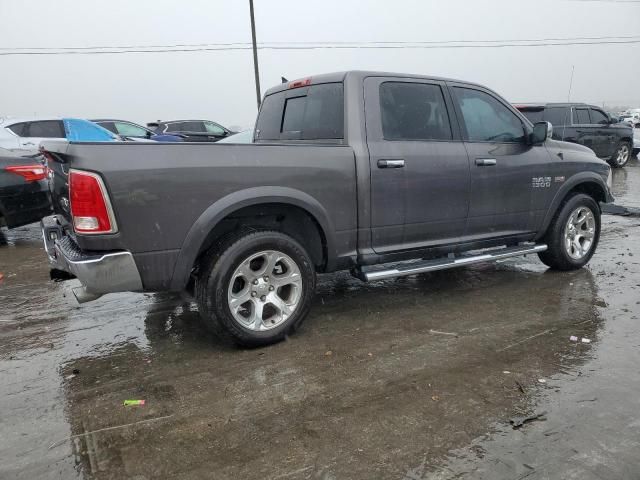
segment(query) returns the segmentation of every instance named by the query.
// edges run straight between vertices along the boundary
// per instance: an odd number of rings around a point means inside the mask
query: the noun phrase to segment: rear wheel
[[[631,157],[631,153],[632,149],[630,143],[625,141],[621,141],[618,145],[608,163],[615,168],[620,168],[625,166]]]
[[[593,256],[599,240],[601,222],[599,206],[593,198],[585,194],[575,194],[567,199],[561,207],[554,218],[545,237],[549,249],[538,254],[541,261],[550,267],[559,270],[574,270],[583,267]]]
[[[225,242],[211,251],[201,265],[196,287],[196,296],[201,314],[206,322],[228,333],[236,343],[246,346],[257,346],[270,344],[281,340],[297,328],[308,313],[315,288],[315,271],[308,253],[296,240],[280,232],[270,231],[261,231],[245,234]]]

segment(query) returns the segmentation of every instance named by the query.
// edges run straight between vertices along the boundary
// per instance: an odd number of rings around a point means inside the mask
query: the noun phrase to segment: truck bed
[[[316,208],[328,223],[337,256],[355,253],[357,211],[355,162],[353,150],[347,146],[324,145],[214,144],[188,143],[117,143],[101,144],[50,142],[42,146],[59,161],[53,162],[55,199],[66,196],[66,174],[70,168],[99,172],[109,193],[118,228],[116,234],[99,236],[79,235],[74,238],[80,248],[91,251],[129,250],[134,256],[146,290],[167,288],[173,272],[164,271],[174,265],[189,233],[194,234],[205,223],[198,220],[215,211],[217,216],[232,209],[267,200],[276,204],[280,196],[299,198],[301,207]],[[144,278],[164,278],[162,286],[149,284]],[[56,202],[56,211],[69,220],[70,214]]]

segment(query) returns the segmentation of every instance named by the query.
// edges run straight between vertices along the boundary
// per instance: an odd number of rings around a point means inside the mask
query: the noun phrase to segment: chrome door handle
[[[405,160],[403,159],[381,159],[377,161],[377,164],[378,168],[403,168],[405,165]]]
[[[474,163],[478,166],[495,166],[497,163],[496,159],[482,158],[477,158]]]
[[[36,144],[32,142],[27,142],[22,144],[25,146],[33,146]]]

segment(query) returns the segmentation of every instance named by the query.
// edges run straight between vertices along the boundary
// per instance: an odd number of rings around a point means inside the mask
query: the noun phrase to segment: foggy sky
[[[251,126],[255,118],[256,106],[251,50],[242,51],[100,55],[0,56],[0,116],[24,116],[41,115],[124,118],[142,123],[158,119],[206,118],[228,125]],[[640,35],[640,2],[603,0],[396,0],[392,1],[310,0],[306,1],[255,0],[258,42],[415,41],[527,39]],[[262,90],[280,82],[281,75],[293,79],[319,73],[355,69],[369,69],[445,76],[483,83],[514,102],[563,101],[567,99],[572,64],[575,69],[571,100],[598,104],[640,106],[640,44],[477,49],[259,51]],[[184,44],[250,42],[248,0],[108,0],[0,0],[0,47],[57,47]]]

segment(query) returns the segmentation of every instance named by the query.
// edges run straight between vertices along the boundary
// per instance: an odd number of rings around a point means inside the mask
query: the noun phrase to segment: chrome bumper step
[[[400,265],[394,265],[393,268],[382,268],[379,266],[356,270],[355,275],[363,281],[368,281],[381,280],[396,277],[449,269],[479,263],[496,261],[507,258],[542,252],[547,250],[547,244],[522,244],[517,246],[497,249],[485,250],[470,252],[456,256],[451,255],[447,257],[428,260],[424,260]]]

